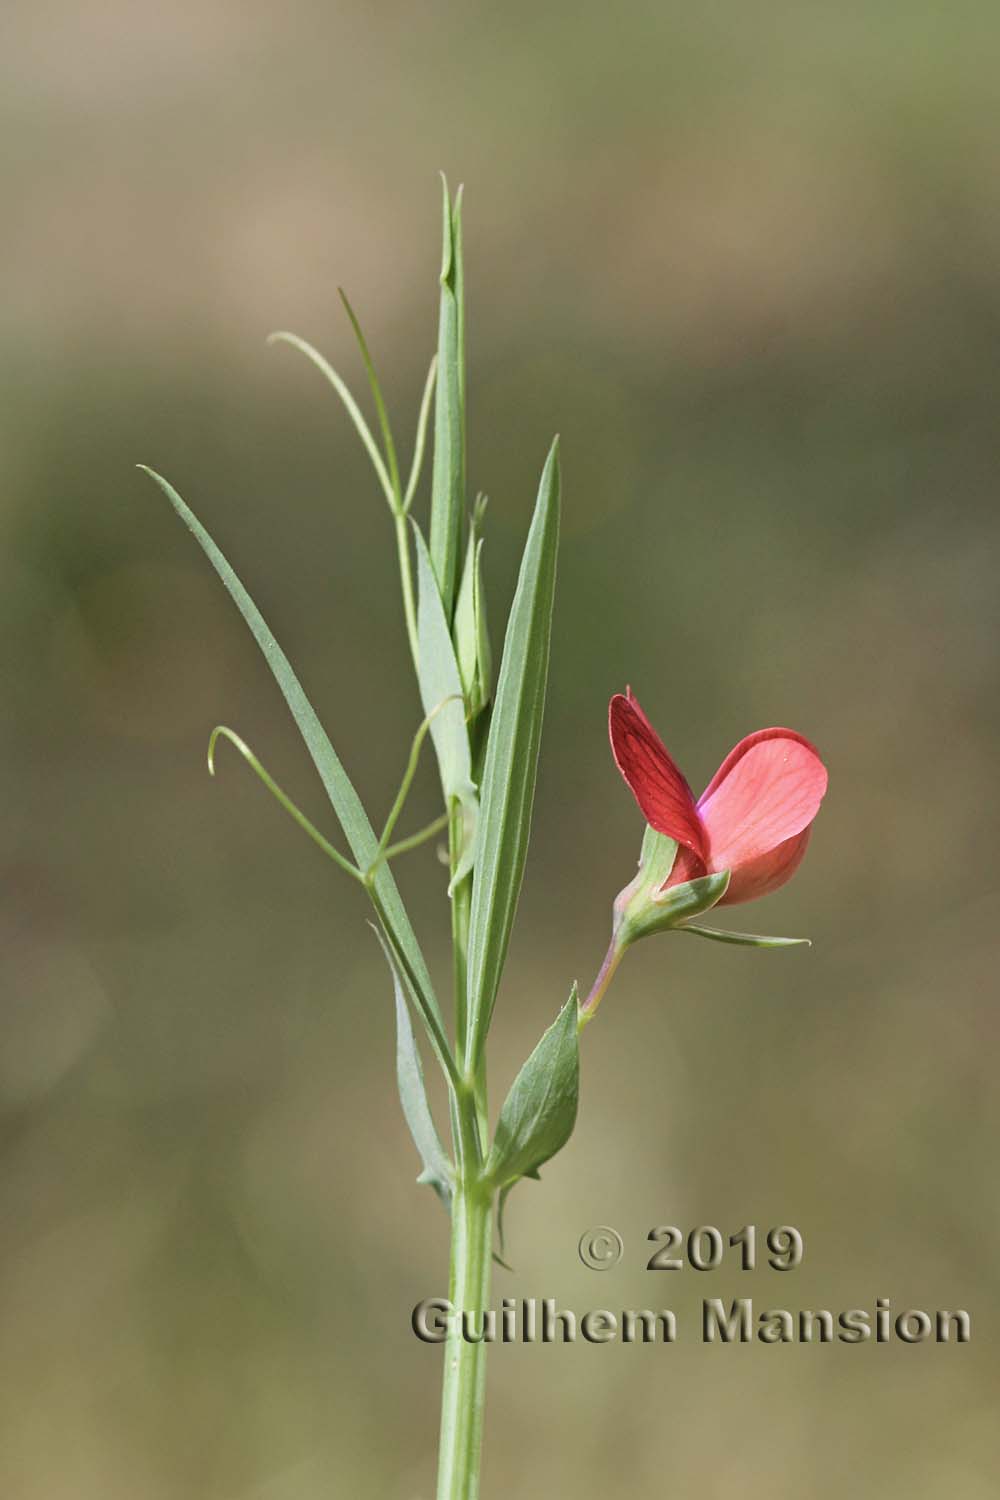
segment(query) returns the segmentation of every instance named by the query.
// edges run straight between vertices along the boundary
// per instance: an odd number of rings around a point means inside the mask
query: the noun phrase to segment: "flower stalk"
[[[580,1006],[580,1029],[592,1019],[626,951],[625,947],[619,943],[616,936],[613,937],[592,988]]]

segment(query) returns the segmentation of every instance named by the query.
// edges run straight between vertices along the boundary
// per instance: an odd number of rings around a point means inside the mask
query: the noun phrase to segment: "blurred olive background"
[[[492,1043],[496,1097],[577,978],[588,984],[606,947],[611,898],[633,873],[642,824],[606,747],[605,702],[628,681],[698,787],[744,732],[786,722],[818,742],[832,786],[797,880],[734,924],[813,936],[812,950],[750,952],[662,937],[634,950],[584,1042],[582,1116],[569,1149],[509,1203],[509,1256],[495,1295],[552,1296],[571,1308],[674,1307],[683,1331],[675,1347],[497,1348],[491,1358],[484,1495],[993,1496],[998,1453],[995,930],[1000,263],[995,7],[979,4],[494,5],[14,0],[1,18],[4,220],[0,253],[2,756],[0,1083],[0,1491],[10,1500],[309,1500],[432,1494],[440,1356],[410,1334],[412,1304],[445,1288],[446,1221],[418,1170],[394,1092],[389,983],[358,892],[320,857],[225,746],[214,783],[204,769],[209,730],[230,723],[325,829],[333,818],[264,663],[196,546],[134,463],[164,470],[219,538],[288,650],[377,822],[390,803],[417,720],[385,506],[336,398],[300,355],[262,342],[278,326],[309,337],[363,390],[363,374],[335,290],[344,283],[364,321],[406,455],[436,327],[440,167],[466,185],[471,487],[488,490],[489,608],[497,651],[545,446],[562,433],[565,518],[551,685],[529,869]],[[970,1346],[703,1347],[697,1335],[700,1298],[748,1296],[764,1306],[969,1308]],[[646,1273],[653,1225],[798,1225],[807,1254],[799,1272]],[[448,975],[444,873],[426,849],[399,872],[442,990]],[[600,1277],[576,1259],[581,1232],[614,1224],[627,1245],[623,1266]],[[406,825],[437,811],[428,759]]]

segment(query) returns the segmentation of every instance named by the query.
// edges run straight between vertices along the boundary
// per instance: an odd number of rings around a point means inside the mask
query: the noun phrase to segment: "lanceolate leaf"
[[[140,466],[159,486],[183,522],[193,534],[251,630],[290,709],[361,871],[369,869],[378,850],[378,841],[356,791],[291,666],[252,599],[216,544],[172,486],[153,470]],[[383,861],[372,879],[372,897],[388,938],[446,1072],[454,1070],[445,1030],[426,964],[389,867]]]
[[[464,359],[463,340],[464,318],[460,303],[462,292],[461,240],[455,229],[460,203],[452,211],[447,184],[443,179],[443,236],[435,408],[435,426],[429,549],[446,616],[450,622],[454,605],[462,520],[464,480]]]
[[[500,1189],[527,1175],[533,1175],[566,1144],[574,1128],[578,1106],[579,1066],[577,993],[575,987],[554,1024],[547,1030],[519,1072],[501,1110],[494,1141],[483,1172]]]
[[[461,856],[452,881],[453,885],[471,870],[478,808],[476,790],[471,779],[471,760],[462,684],[452,641],[430,559],[420,531],[414,525],[417,558],[418,608],[419,686],[425,713],[431,715],[430,732],[437,756],[446,806],[450,808],[454,798],[460,800],[465,814],[466,834]]]
[[[410,1021],[407,1004],[398,969],[388,946],[376,928],[376,932],[392,974],[394,991],[397,1033],[396,1067],[398,1088],[403,1112],[424,1168],[417,1180],[431,1185],[446,1207],[450,1209],[453,1179],[453,1167],[441,1142],[427,1101],[422,1065]]]
[[[475,1066],[487,1031],[506,955],[526,858],[546,687],[558,541],[560,488],[557,439],[546,460],[506,632],[480,790],[480,835],[472,891],[468,952],[468,1028],[465,1066],[470,1072]]]
[[[452,214],[452,252],[453,258],[452,279],[456,304],[458,345],[458,378],[462,427],[462,451],[464,464],[465,445],[466,383],[465,352],[464,248],[462,214],[464,188],[461,184],[456,193]],[[465,475],[463,466],[462,478],[464,483]]]

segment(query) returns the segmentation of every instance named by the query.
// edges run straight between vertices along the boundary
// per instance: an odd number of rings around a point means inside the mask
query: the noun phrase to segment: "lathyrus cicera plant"
[[[364,894],[390,971],[395,1004],[397,1079],[402,1109],[423,1165],[419,1178],[438,1195],[451,1221],[449,1300],[455,1310],[445,1348],[437,1495],[440,1500],[473,1500],[479,1489],[486,1344],[461,1337],[462,1312],[477,1320],[487,1306],[498,1211],[515,1185],[538,1171],[569,1140],[577,1114],[580,1030],[591,1018],[624,951],[637,938],[665,928],[710,934],[691,920],[717,903],[763,893],[788,878],[798,861],[825,785],[825,773],[813,747],[790,731],[765,731],[737,746],[698,805],[632,695],[612,700],[611,729],[614,755],[648,822],[639,873],[615,903],[611,949],[589,997],[580,1005],[575,987],[515,1078],[490,1133],[486,1043],[511,934],[527,850],[546,687],[559,529],[560,473],[556,440],[545,459],[494,682],[484,590],[483,549],[486,501],[468,499],[461,191],[452,201],[445,183],[437,351],[430,363],[405,480],[376,371],[355,313],[343,298],[370,386],[378,438],[340,375],[315,348],[289,332],[271,337],[305,354],[337,394],[369,455],[393,532],[405,627],[421,708],[397,795],[378,832],[286,656],[227,558],[166,478],[147,470],[195,537],[257,641],[320,776],[349,852],[345,853],[303,814],[238,734],[224,725],[213,730],[207,754],[212,772],[219,739],[228,740],[301,828]],[[453,958],[450,1026],[393,874],[394,861],[437,838],[446,843],[448,871],[441,890],[450,911]],[[429,826],[401,837],[397,831],[425,739],[430,738],[440,775],[442,812]],[[445,1078],[449,1117],[446,1147],[425,1093],[419,1033]],[[424,526],[414,515],[433,410],[429,519]],[[738,935],[714,934],[738,941],[775,942]]]

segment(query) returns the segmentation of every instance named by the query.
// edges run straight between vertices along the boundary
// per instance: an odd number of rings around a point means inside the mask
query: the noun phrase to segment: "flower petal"
[[[656,831],[673,839],[705,861],[707,857],[707,843],[691,789],[629,689],[627,695],[616,694],[611,700],[609,708],[609,731],[614,758],[647,821]]]
[[[816,749],[803,737],[785,728],[770,728],[748,736],[730,752],[699,802],[698,811],[709,838],[709,865],[713,870],[730,869],[734,877],[731,889],[741,890],[738,872],[806,830],[815,817],[827,786],[827,773]],[[751,899],[737,894],[736,900]],[[777,883],[789,877],[791,869]],[[735,898],[727,892],[727,901]]]
[[[660,891],[666,891],[674,886],[702,878],[709,873],[706,861],[699,855],[685,847],[679,847],[674,863],[667,879],[659,888]]]
[[[811,831],[811,825],[783,843],[732,871],[729,886],[717,905],[739,904],[767,895],[787,882],[796,871],[805,853]]]

